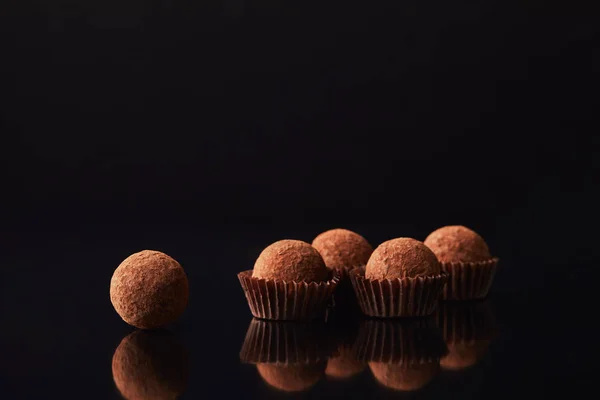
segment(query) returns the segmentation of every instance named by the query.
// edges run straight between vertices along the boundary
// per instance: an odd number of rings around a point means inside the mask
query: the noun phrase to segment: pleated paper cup
[[[448,352],[440,331],[437,326],[435,318],[429,317],[406,320],[365,319],[362,323],[354,349],[357,359],[364,362],[376,362],[380,363],[409,365],[414,364],[435,363]]]
[[[374,280],[365,278],[365,269],[355,268],[349,274],[360,308],[365,315],[372,317],[386,318],[409,317],[418,317],[431,315],[435,311],[443,289],[448,279],[448,275],[445,271],[438,275],[423,277]]]
[[[437,314],[438,323],[449,351],[441,361],[442,368],[449,370],[461,370],[477,364],[486,354],[490,345],[497,333],[495,319],[491,307],[487,301],[463,301],[461,302],[445,302],[440,305]]]
[[[253,318],[248,328],[245,339],[240,352],[240,360],[245,363],[258,364],[310,364],[325,361],[332,352],[332,345],[328,337],[327,327],[324,322],[301,323],[291,322],[267,321]]]
[[[499,258],[493,258],[485,261],[466,263],[462,262],[450,263],[441,263],[442,269],[449,274],[449,278],[448,283],[444,289],[442,297],[445,300],[477,300],[485,298],[489,292],[496,272]]]
[[[336,270],[332,271],[332,276],[330,280],[323,282],[291,282],[261,279],[252,277],[252,270],[239,272],[238,277],[247,299],[252,315],[257,318],[269,320],[291,321],[308,320],[324,317],[326,309],[340,279],[340,272]]]

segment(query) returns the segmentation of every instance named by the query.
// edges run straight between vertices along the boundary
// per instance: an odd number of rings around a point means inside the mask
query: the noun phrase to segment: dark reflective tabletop
[[[487,300],[476,302],[443,302],[428,319],[382,320],[363,318],[360,314],[329,310],[325,319],[309,323],[270,322],[253,319],[235,274],[250,267],[263,247],[278,237],[294,237],[309,241],[319,230],[228,231],[204,230],[184,225],[135,228],[127,225],[90,225],[74,231],[57,230],[12,233],[2,264],[2,391],[14,398],[78,397],[95,398],[161,398],[216,396],[246,396],[250,398],[279,398],[284,396],[375,398],[406,396],[450,398],[485,398],[527,394],[534,395],[583,390],[591,385],[594,339],[590,316],[587,312],[590,285],[579,281],[578,273],[586,270],[586,264],[569,265],[570,274],[543,274],[558,268],[550,260],[525,254],[503,256],[492,290]],[[160,249],[181,261],[190,280],[190,303],[182,319],[164,331],[141,332],[126,325],[113,310],[109,297],[109,282],[114,269],[124,257],[142,248]],[[395,227],[356,227],[375,242],[393,234]],[[504,248],[500,240],[491,239],[490,247]]]

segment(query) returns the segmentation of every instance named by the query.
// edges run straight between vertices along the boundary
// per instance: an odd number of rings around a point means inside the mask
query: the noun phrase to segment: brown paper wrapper
[[[372,319],[364,320],[361,324],[361,328],[354,349],[357,359],[364,362],[375,362],[379,363],[409,365],[417,364],[434,363],[447,353],[447,349],[440,332],[433,317],[406,320],[392,320]]]
[[[460,370],[477,364],[486,354],[489,346],[497,333],[495,319],[490,304],[486,301],[466,301],[462,302],[445,302],[440,305],[437,314],[437,319],[444,339],[450,352],[441,360],[442,368],[452,370]]]
[[[450,277],[442,295],[443,300],[478,300],[486,297],[492,284],[496,271],[499,259],[493,258],[482,262],[470,263],[441,263],[443,270],[449,273]]]
[[[241,362],[256,364],[262,363],[277,364],[311,364],[326,360],[332,352],[332,345],[328,339],[326,324],[322,322],[306,323],[267,321],[253,318],[249,326],[240,354]]]
[[[291,321],[308,320],[324,317],[326,309],[333,293],[337,286],[340,278],[340,272],[336,270],[332,272],[332,278],[325,282],[290,282],[260,279],[252,277],[252,270],[239,272],[238,277],[247,299],[252,315],[257,318],[271,320]]]
[[[448,274],[444,272],[438,275],[429,277],[406,278],[390,280],[371,280],[364,277],[365,269],[355,268],[349,274],[361,310],[367,316],[384,318],[430,316],[435,310],[443,288],[448,279]]]

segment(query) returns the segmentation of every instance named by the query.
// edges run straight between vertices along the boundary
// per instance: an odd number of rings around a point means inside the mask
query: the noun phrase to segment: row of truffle
[[[498,259],[491,256],[487,243],[476,232],[463,226],[446,226],[431,233],[423,242],[410,238],[403,237],[385,241],[374,249],[366,239],[357,233],[344,229],[333,229],[318,235],[311,244],[298,240],[280,240],[270,245],[263,250],[256,261],[253,269],[237,274],[254,317],[272,320],[293,320],[312,319],[321,315],[331,303],[348,305],[357,304],[365,315],[376,317],[407,317],[432,315],[439,299],[460,300],[472,300],[485,298],[488,293],[494,277]]]

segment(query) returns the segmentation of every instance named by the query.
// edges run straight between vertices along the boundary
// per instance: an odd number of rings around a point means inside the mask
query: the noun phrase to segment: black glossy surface
[[[502,262],[489,301],[497,330],[482,360],[465,372],[442,372],[415,397],[484,398],[556,395],[575,396],[593,389],[596,369],[594,315],[597,195],[596,79],[599,43],[592,2],[508,1],[408,1],[107,0],[1,0],[0,5],[0,300],[0,396],[8,398],[118,398],[111,365],[115,349],[133,330],[119,319],[109,301],[109,280],[114,269],[127,255],[145,248],[162,250],[181,262],[190,277],[191,301],[183,318],[163,337],[132,342],[142,350],[142,360],[188,399],[208,397],[278,398],[283,396],[263,382],[254,366],[239,362],[251,316],[235,274],[253,265],[262,248],[279,238],[311,239],[323,230],[341,226],[358,231],[375,244],[400,235],[423,239],[431,230],[446,224],[464,224],[481,233]],[[380,398],[400,396],[376,383],[367,369],[347,382],[323,378],[303,396],[312,397]],[[353,341],[347,330],[329,329],[326,337]]]

